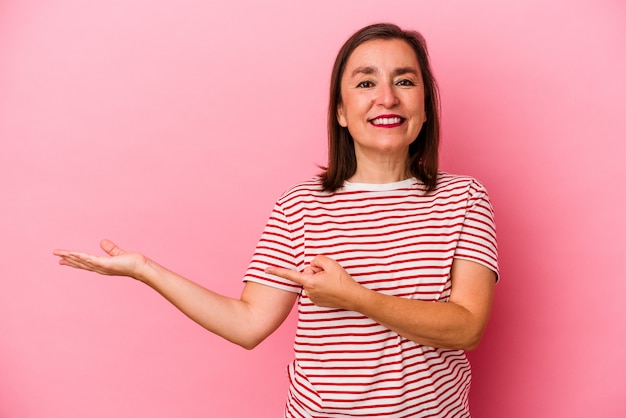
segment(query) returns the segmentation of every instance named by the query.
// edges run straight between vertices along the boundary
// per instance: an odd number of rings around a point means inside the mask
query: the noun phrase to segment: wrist
[[[363,313],[367,311],[367,307],[374,291],[358,283],[356,283],[355,289],[352,295],[349,309],[353,311]]]
[[[154,278],[156,273],[158,264],[157,264],[152,260],[146,257],[145,256],[143,262],[137,264],[133,277],[137,280],[149,285],[150,285]]]

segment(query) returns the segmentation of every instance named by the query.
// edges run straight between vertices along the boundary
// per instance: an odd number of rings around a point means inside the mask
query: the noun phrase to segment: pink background
[[[489,188],[498,221],[502,282],[498,285],[493,317],[481,347],[470,355],[475,369],[471,404],[475,417],[626,417],[625,247],[626,5],[622,0],[556,1],[319,1],[302,4],[287,1],[7,0],[0,2],[0,406],[0,417],[281,417],[287,386],[285,367],[291,357],[294,317],[252,353],[238,348],[202,330],[148,288],[128,279],[101,277],[60,267],[50,252],[58,247],[97,251],[100,238],[110,237],[126,248],[138,250],[210,288],[236,297],[242,276],[275,198],[286,188],[317,173],[316,165],[326,162],[325,116],[330,68],[338,47],[353,31],[366,24],[387,20],[424,32],[442,92],[443,122],[442,166],[447,171],[475,175]]]

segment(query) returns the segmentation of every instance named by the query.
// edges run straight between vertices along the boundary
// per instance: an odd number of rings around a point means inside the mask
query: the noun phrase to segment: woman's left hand
[[[301,272],[282,268],[270,267],[266,269],[266,273],[281,277],[295,282],[301,285],[309,298],[318,306],[333,308],[350,309],[354,302],[365,288],[355,281],[345,270],[339,263],[332,259],[323,255],[318,255],[311,261],[310,265]]]

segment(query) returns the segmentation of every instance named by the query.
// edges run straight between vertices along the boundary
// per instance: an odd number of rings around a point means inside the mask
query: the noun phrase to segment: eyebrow
[[[377,73],[379,71],[375,67],[367,66],[361,66],[363,67],[358,67],[353,71],[351,75],[353,77],[359,74],[364,74],[368,75]],[[406,67],[400,67],[393,70],[393,76],[403,75],[408,73],[413,74],[417,76],[419,72],[413,67],[408,66]]]

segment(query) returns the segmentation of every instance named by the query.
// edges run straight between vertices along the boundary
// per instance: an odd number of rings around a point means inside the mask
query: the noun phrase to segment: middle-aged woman
[[[468,396],[471,374],[464,350],[475,349],[488,322],[497,274],[497,252],[493,214],[485,188],[473,178],[438,172],[439,115],[437,87],[429,65],[425,42],[419,33],[403,30],[392,24],[375,24],[359,30],[341,47],[332,72],[329,111],[329,163],[320,176],[291,188],[278,199],[244,278],[245,285],[239,300],[218,295],[170,271],[139,253],[125,252],[107,239],[100,244],[108,256],[97,256],[57,249],[61,264],[105,274],[129,276],[148,284],[203,327],[243,347],[253,348],[280,326],[297,300],[298,322],[294,345],[295,359],[288,367],[289,387],[285,417],[469,417]]]

